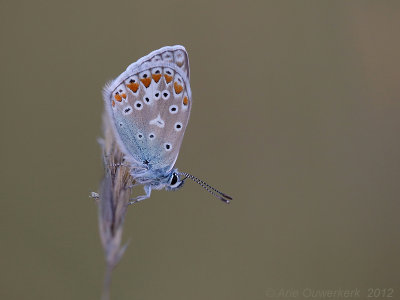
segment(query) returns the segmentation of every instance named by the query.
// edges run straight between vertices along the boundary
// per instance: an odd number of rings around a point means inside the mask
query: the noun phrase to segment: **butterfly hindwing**
[[[148,63],[166,62],[174,64],[177,68],[185,74],[188,79],[190,79],[190,74],[189,61],[188,56],[186,50],[183,46],[177,45],[175,46],[168,46],[154,51],[143,57],[136,62],[127,67],[127,71],[135,70],[141,65]]]
[[[191,106],[191,93],[189,79],[189,64],[186,52],[182,46],[175,46],[162,48],[151,53],[128,67],[127,71],[123,73],[105,89],[105,99],[114,122],[116,131],[123,150],[140,166],[145,166],[155,169],[170,170],[176,161],[189,118]]]

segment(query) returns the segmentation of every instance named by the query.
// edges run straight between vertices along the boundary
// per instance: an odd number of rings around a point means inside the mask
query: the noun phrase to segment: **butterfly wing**
[[[174,46],[159,49],[142,58],[128,67],[126,71],[104,88],[104,94],[107,110],[113,121],[118,143],[131,162],[137,165],[156,170],[161,169],[166,172],[172,169],[176,161],[190,115],[191,103],[191,93],[189,79],[189,64],[187,52],[182,46]]]

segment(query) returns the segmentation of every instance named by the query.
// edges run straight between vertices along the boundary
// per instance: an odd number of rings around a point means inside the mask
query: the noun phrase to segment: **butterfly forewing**
[[[106,88],[109,97],[108,99],[109,111],[113,117],[116,131],[127,153],[140,165],[155,169],[170,170],[176,161],[189,118],[191,106],[191,94],[189,80],[189,64],[186,51],[180,46],[166,47],[151,53],[128,67],[127,71],[123,73]]]

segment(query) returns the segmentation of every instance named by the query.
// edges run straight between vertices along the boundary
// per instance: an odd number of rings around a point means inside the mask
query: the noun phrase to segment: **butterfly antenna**
[[[188,178],[192,180],[200,185],[206,190],[214,196],[221,200],[222,201],[228,204],[230,203],[230,200],[234,200],[229,196],[224,193],[221,192],[209,185],[207,183],[192,175],[184,172],[180,172],[179,175],[181,175],[185,177],[185,179]]]

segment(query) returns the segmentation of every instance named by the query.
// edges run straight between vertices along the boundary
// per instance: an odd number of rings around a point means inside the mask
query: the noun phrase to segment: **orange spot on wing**
[[[112,105],[114,108],[115,104],[115,101],[113,99],[112,101]]]
[[[126,99],[126,97],[127,97],[125,93],[123,93],[122,96],[122,98]]]
[[[137,83],[129,83],[128,82],[127,87],[135,93],[136,93],[139,87],[139,84]]]
[[[180,94],[181,93],[183,89],[182,85],[180,85],[176,82],[174,82],[174,87],[176,94]]]
[[[172,81],[173,77],[169,75],[165,74],[164,76],[167,83],[170,83]]]
[[[120,102],[122,101],[122,98],[119,94],[115,94],[114,99],[115,97],[115,101],[116,99],[119,103]]]
[[[152,74],[152,77],[155,82],[158,83],[159,79],[160,81],[161,75],[162,74]]]
[[[186,107],[188,104],[188,98],[186,97],[184,97],[183,102],[183,103]]]
[[[140,79],[142,83],[143,83],[146,88],[148,88],[151,82],[151,78],[149,77],[141,79]]]

